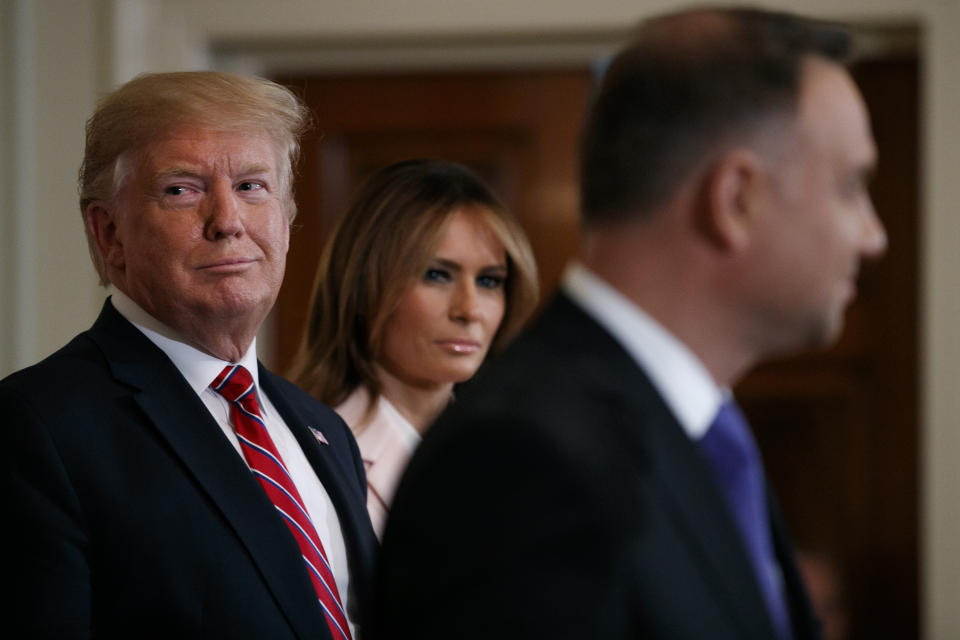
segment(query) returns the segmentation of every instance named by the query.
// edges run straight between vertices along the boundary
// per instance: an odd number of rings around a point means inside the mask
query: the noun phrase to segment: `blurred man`
[[[4,468],[10,488],[14,599],[11,621],[16,637],[351,638],[367,597],[375,540],[366,512],[363,467],[350,432],[334,413],[257,363],[255,337],[281,286],[293,214],[292,174],[306,109],[288,90],[268,81],[209,72],[143,75],[104,98],[89,123],[80,182],[80,204],[92,256],[103,283],[113,288],[95,325],[47,359],[0,382],[0,400],[4,409]]]
[[[876,154],[864,102],[842,63],[850,43],[845,31],[801,18],[753,10],[696,10],[651,19],[611,64],[587,121],[582,146],[583,250],[540,319],[456,401],[427,436],[401,484],[386,532],[376,596],[376,628],[383,638],[559,638],[800,639],[820,636],[780,517],[767,489],[755,443],[728,390],[753,364],[776,353],[831,343],[840,332],[844,310],[853,297],[859,262],[883,253],[887,239],[866,191]]]

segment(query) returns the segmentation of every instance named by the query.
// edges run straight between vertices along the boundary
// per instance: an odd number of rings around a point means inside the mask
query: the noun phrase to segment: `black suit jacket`
[[[5,495],[13,558],[9,582],[16,589],[9,620],[20,637],[195,638],[326,638],[330,635],[295,541],[259,485],[200,400],[165,354],[116,311],[108,301],[94,326],[46,360],[0,381],[0,405],[3,409]],[[362,607],[369,602],[375,539],[366,511],[364,471],[357,447],[348,429],[334,412],[261,366],[258,379],[293,433],[335,505],[347,547],[353,601]],[[319,428],[330,444],[321,445],[307,427]]]
[[[611,336],[563,295],[558,296],[532,328],[476,378],[427,434],[399,487],[385,531],[376,589],[376,638],[671,638],[697,640],[767,640],[775,636],[750,564],[711,469],[638,366]],[[797,573],[784,529],[774,506],[771,527],[789,598],[796,640],[820,637]]]

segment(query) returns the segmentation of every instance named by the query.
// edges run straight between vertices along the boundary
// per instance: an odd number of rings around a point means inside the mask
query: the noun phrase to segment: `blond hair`
[[[373,403],[381,391],[374,364],[380,354],[385,324],[405,294],[426,269],[453,214],[466,208],[476,211],[505,248],[508,265],[505,313],[491,348],[498,351],[517,332],[532,313],[538,298],[537,272],[532,250],[520,226],[472,171],[455,163],[439,160],[409,160],[386,167],[371,177],[361,188],[331,234],[320,257],[306,334],[291,373],[292,380],[322,401],[335,407],[360,385],[367,387]]]
[[[215,131],[260,131],[272,139],[278,152],[278,162],[284,206],[290,221],[297,213],[293,193],[293,172],[299,153],[299,138],[309,122],[308,110],[289,89],[265,79],[211,71],[142,74],[102,98],[86,126],[85,151],[79,174],[79,202],[82,215],[86,218],[88,205],[96,201],[113,202],[127,172],[125,160],[133,153],[169,134],[173,129],[189,126]],[[89,227],[85,225],[89,250],[102,284],[109,282],[106,266]]]

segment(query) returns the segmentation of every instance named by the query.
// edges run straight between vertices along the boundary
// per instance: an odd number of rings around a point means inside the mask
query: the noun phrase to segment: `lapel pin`
[[[321,431],[313,427],[308,427],[315,437],[318,442],[324,445],[329,445],[328,441]]]

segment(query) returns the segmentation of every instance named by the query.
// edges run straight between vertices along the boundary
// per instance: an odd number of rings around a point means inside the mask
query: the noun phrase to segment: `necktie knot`
[[[211,384],[212,388],[231,403],[237,403],[252,402],[256,404],[255,384],[249,371],[241,365],[227,365],[220,373]]]
[[[701,442],[701,446],[704,450],[718,476],[722,478],[740,477],[745,473],[759,472],[759,456],[746,420],[736,403],[731,399],[722,404],[708,430]]]

